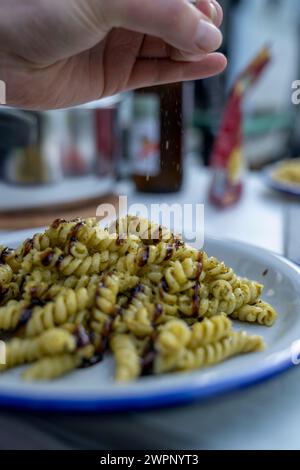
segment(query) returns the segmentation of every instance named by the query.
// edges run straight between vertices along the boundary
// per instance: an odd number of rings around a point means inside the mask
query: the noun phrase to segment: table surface
[[[272,380],[248,389],[202,403],[180,408],[109,416],[99,415],[46,415],[0,411],[0,449],[97,449],[101,450],[130,449],[300,449],[300,436],[299,432],[300,412],[299,400],[300,392],[300,370],[296,368]],[[237,239],[269,249],[282,254],[284,250],[284,225],[285,215],[289,207],[299,202],[274,193],[267,189],[259,175],[249,174],[243,197],[239,204],[222,212],[208,205],[206,199],[209,176],[207,171],[190,163],[182,193],[171,195],[145,195],[135,193],[131,186],[123,183],[118,185],[119,194],[128,194],[128,205],[139,203],[150,205],[152,203],[205,203],[205,230],[207,234]]]

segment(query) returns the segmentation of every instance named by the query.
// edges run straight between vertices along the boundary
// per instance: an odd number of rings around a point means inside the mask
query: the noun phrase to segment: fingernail
[[[210,2],[210,17],[214,23],[216,23],[218,18],[218,12],[216,6],[215,7],[214,3]]]
[[[219,48],[222,42],[222,35],[220,31],[217,27],[210,23],[202,19],[199,22],[196,40],[198,47],[205,51],[210,52],[215,50]]]

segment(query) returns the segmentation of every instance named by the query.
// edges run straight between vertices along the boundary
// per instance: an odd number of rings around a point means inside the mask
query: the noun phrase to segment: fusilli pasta
[[[27,240],[16,250],[0,247],[0,332],[6,332],[7,348],[7,360],[1,371],[20,365],[34,363],[22,373],[26,380],[50,380],[72,371],[77,368],[90,366],[100,361],[108,349],[114,354],[117,381],[128,381],[149,373],[155,374],[200,369],[222,361],[234,355],[262,350],[264,344],[262,338],[234,331],[232,319],[271,327],[278,316],[274,308],[261,299],[263,288],[261,284],[238,276],[232,269],[219,260],[186,245],[182,239],[157,224],[129,215],[107,228],[101,228],[96,219],[57,220],[45,231]]]

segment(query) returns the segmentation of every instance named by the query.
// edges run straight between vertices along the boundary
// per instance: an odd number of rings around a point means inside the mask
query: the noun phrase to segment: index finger
[[[219,3],[215,0],[189,0],[189,2],[193,4],[204,14],[211,19],[216,26],[219,27],[221,26],[223,19],[223,12],[222,8]]]
[[[199,8],[196,8],[186,0],[111,0],[104,2],[102,7],[104,16],[108,22],[109,27],[120,27],[141,33],[157,37],[164,40],[168,44],[179,50],[195,55],[203,52],[206,53],[214,51],[218,49],[222,42],[222,35],[220,31],[214,24],[211,19],[204,14]],[[205,3],[209,5],[207,1],[201,0]]]

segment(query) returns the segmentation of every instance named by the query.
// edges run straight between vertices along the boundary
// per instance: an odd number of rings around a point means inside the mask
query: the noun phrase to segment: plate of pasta
[[[175,405],[203,399],[252,385],[282,372],[298,362],[300,330],[299,268],[280,256],[256,247],[230,240],[206,239],[204,248],[187,245],[181,237],[147,220],[129,216],[104,229],[95,219],[56,220],[45,230],[25,240],[19,240],[12,236],[0,249],[0,406],[29,409],[73,411],[93,410],[106,411],[128,410]]]
[[[269,187],[277,191],[293,196],[300,196],[300,158],[286,160],[269,166],[268,166],[264,172],[266,181]]]

